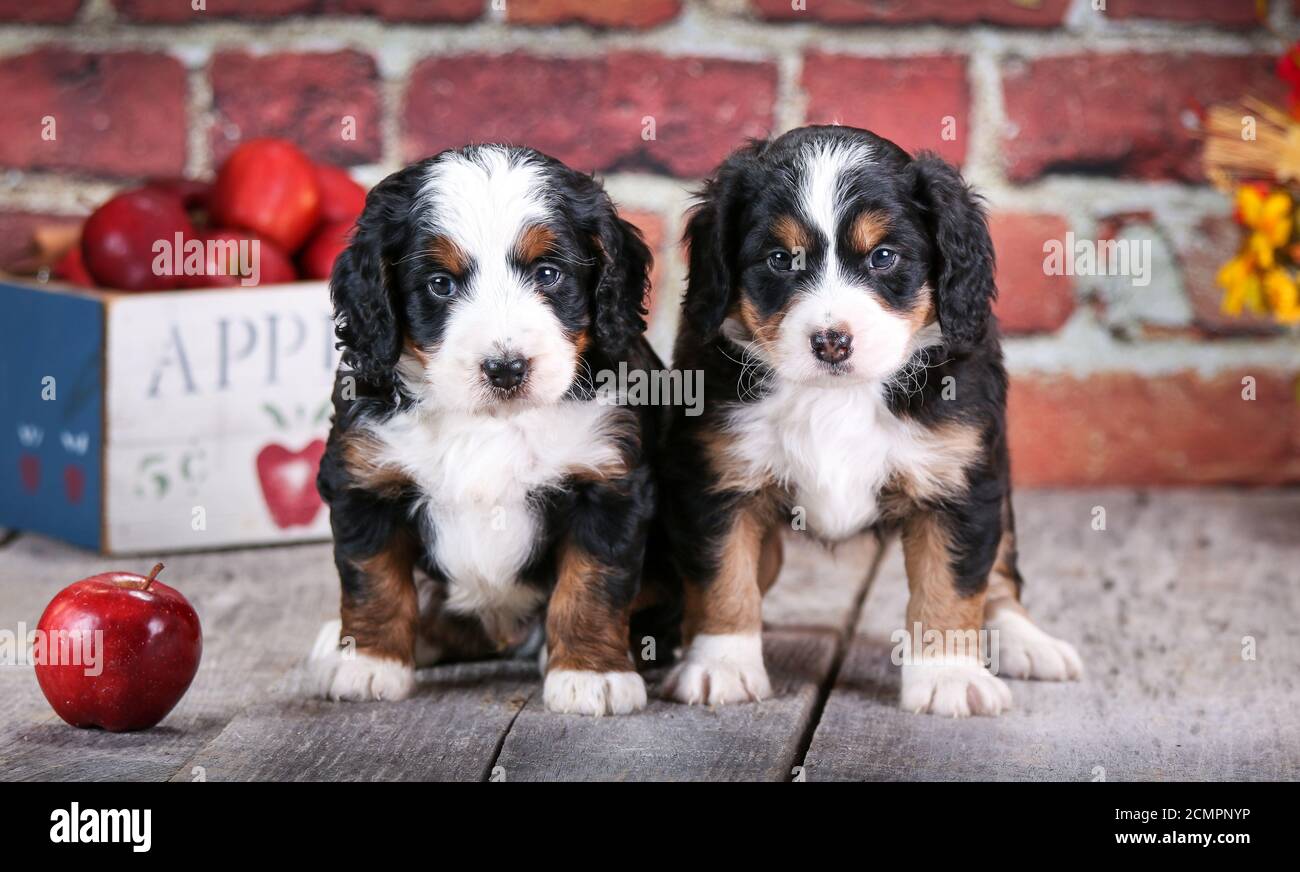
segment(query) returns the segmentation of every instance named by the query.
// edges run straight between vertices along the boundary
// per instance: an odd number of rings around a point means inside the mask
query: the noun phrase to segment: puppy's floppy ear
[[[603,194],[596,230],[596,240],[600,253],[600,271],[593,297],[595,339],[601,349],[617,359],[645,331],[647,310],[645,302],[649,287],[653,256],[636,227],[618,215],[611,201]]]
[[[731,302],[731,282],[730,271],[724,253],[725,246],[718,217],[719,205],[711,184],[703,200],[690,215],[685,234],[689,252],[688,284],[683,304],[683,317],[686,324],[703,340],[711,340],[720,330]]]
[[[732,302],[735,278],[733,272],[739,207],[745,202],[746,181],[753,161],[767,145],[766,140],[754,140],[730,155],[706,184],[688,221],[684,237],[689,251],[689,278],[683,305],[683,323],[703,341],[712,340],[719,332]]]
[[[935,290],[937,314],[942,332],[950,347],[957,352],[968,350],[985,337],[996,296],[994,277],[995,256],[981,199],[970,190],[955,167],[932,153],[921,153],[912,163],[915,196],[921,204],[934,249],[930,280]]]
[[[369,193],[364,211],[353,230],[349,247],[335,260],[330,281],[330,290],[335,312],[336,333],[345,363],[364,381],[383,386],[391,384],[393,369],[401,353],[403,332],[400,313],[392,283],[386,249],[394,243],[391,227],[396,206],[403,197],[404,186],[394,177],[389,177]]]

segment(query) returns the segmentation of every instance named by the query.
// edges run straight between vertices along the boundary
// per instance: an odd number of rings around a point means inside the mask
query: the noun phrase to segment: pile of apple
[[[75,285],[133,291],[235,286],[241,284],[241,264],[213,262],[212,252],[250,250],[251,246],[204,246],[207,261],[200,275],[160,275],[154,267],[157,240],[259,240],[261,285],[308,279],[327,279],[336,256],[345,248],[352,226],[364,207],[366,190],[338,167],[312,162],[295,144],[279,139],[256,139],[240,145],[221,166],[214,181],[160,180],[117,194],[98,208],[85,222],[79,246],[74,246],[54,267],[54,276]]]

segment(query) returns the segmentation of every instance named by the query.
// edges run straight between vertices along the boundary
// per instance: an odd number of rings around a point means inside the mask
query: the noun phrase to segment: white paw
[[[628,714],[646,707],[647,697],[644,681],[635,671],[601,672],[578,670],[556,669],[546,674],[543,697],[547,709],[555,713],[580,714],[595,716]]]
[[[342,651],[338,646],[341,624],[338,620],[325,623],[319,633],[309,658],[310,686],[314,695],[334,700],[357,701],[382,700],[400,700],[410,695],[416,685],[414,668],[394,660],[374,657],[363,653]]]
[[[662,692],[664,696],[688,704],[720,705],[758,701],[773,695],[762,657],[760,634],[701,634],[693,640],[685,658],[673,668],[665,680]]]
[[[1012,706],[1011,691],[1003,681],[989,672],[978,660],[967,658],[956,658],[918,664],[902,665],[901,707],[907,711],[953,717],[967,717],[973,715],[997,716]]]
[[[988,630],[997,632],[995,667],[998,673],[1011,678],[1063,681],[1079,679],[1083,673],[1083,664],[1075,648],[1069,643],[1051,636],[1036,626],[1028,617],[1013,608],[1001,607],[994,610],[984,621]]]

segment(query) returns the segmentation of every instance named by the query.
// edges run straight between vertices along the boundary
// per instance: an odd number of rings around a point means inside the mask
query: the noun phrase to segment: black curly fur
[[[839,218],[842,235],[855,215],[874,210],[888,215],[890,245],[909,254],[891,273],[870,280],[881,305],[900,313],[917,313],[928,297],[921,289],[928,282],[944,345],[919,351],[905,368],[925,373],[925,378],[890,380],[881,389],[890,413],[928,428],[957,423],[978,429],[983,452],[969,471],[968,486],[944,503],[924,508],[942,516],[953,541],[953,575],[960,594],[982,591],[1004,530],[1010,530],[1010,479],[1005,434],[1006,380],[995,316],[994,254],[983,207],[954,167],[930,153],[914,157],[871,132],[844,126],[814,126],[791,131],[773,140],[748,142],[727,158],[706,184],[688,223],[689,279],[674,351],[674,367],[705,372],[704,414],[694,418],[677,412],[670,420],[663,451],[673,459],[664,474],[661,512],[677,574],[690,583],[707,584],[718,570],[721,542],[737,511],[754,494],[721,489],[718,462],[701,447],[725,438],[730,414],[739,405],[761,401],[767,387],[764,377],[742,367],[737,349],[718,334],[725,318],[736,314],[742,294],[760,315],[776,313],[789,304],[794,283],[771,276],[763,261],[771,247],[768,230],[777,216],[801,214],[800,185],[812,146],[853,145],[869,156],[840,179],[845,207]],[[808,256],[811,270],[819,269],[822,244],[815,239]],[[945,384],[958,385],[955,397],[942,396]]]
[[[958,353],[968,352],[984,338],[992,312],[992,304],[996,297],[994,278],[995,258],[982,201],[965,183],[955,167],[932,153],[922,153],[909,165],[915,181],[916,198],[935,245],[931,279],[937,293],[937,312],[941,328],[951,350]]]
[[[394,371],[408,342],[431,354],[442,340],[451,307],[430,295],[430,217],[420,195],[432,164],[448,155],[444,152],[390,175],[370,192],[347,249],[337,260],[331,278],[337,336],[344,360],[335,386],[333,426],[317,480],[318,490],[330,507],[336,555],[345,601],[358,601],[369,595],[369,580],[356,567],[398,538],[419,543],[417,565],[438,583],[456,582],[443,577],[434,559],[436,534],[419,521],[421,495],[413,483],[397,492],[372,492],[352,476],[345,456],[350,430],[382,421],[415,399]],[[569,394],[570,401],[588,399],[585,374],[626,364],[631,369],[651,370],[663,367],[643,337],[652,254],[635,227],[621,218],[599,182],[531,149],[477,145],[459,151],[472,159],[478,148],[501,148],[540,167],[545,178],[549,229],[557,238],[557,260],[566,265],[563,287],[547,294],[548,304],[576,345],[584,332],[590,335]],[[546,590],[554,584],[558,550],[565,541],[586,551],[608,570],[603,589],[612,607],[629,608],[641,585],[641,570],[656,499],[655,458],[663,409],[645,406],[635,409],[635,426],[626,435],[623,446],[630,468],[623,478],[612,481],[568,481],[530,495],[540,520],[534,552],[519,574],[519,582]],[[664,657],[676,643],[673,598],[661,595],[655,612],[637,616],[637,634],[655,634]]]

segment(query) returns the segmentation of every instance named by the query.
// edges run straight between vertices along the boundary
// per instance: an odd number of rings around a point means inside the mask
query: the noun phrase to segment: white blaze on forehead
[[[424,366],[423,400],[446,409],[471,410],[493,405],[482,370],[483,361],[508,355],[524,358],[529,366],[524,392],[532,403],[558,402],[573,380],[578,353],[550,305],[540,295],[530,277],[511,263],[513,250],[527,228],[552,218],[543,165],[530,154],[500,146],[481,146],[445,155],[429,168],[416,205],[427,232],[450,239],[469,259],[474,271],[449,304],[442,339]]]
[[[799,191],[800,208],[808,222],[822,233],[827,242],[826,263],[828,269],[835,269],[835,256],[837,229],[844,205],[843,195],[849,172],[871,161],[873,154],[871,147],[863,142],[817,142],[805,148],[801,161],[804,168]]]
[[[872,146],[860,142],[822,141],[807,146],[801,156],[802,167],[798,185],[799,207],[805,221],[823,236],[826,246],[820,268],[802,288],[783,319],[774,348],[768,351],[785,374],[797,380],[820,380],[845,377],[827,375],[817,363],[810,347],[810,335],[826,329],[844,330],[853,336],[853,352],[847,367],[854,379],[878,380],[889,376],[906,362],[913,328],[906,318],[889,310],[851,272],[844,270],[837,244],[837,230],[845,213],[847,188],[855,172],[875,160]]]
[[[526,154],[498,146],[481,146],[465,152],[449,153],[430,167],[420,192],[424,223],[429,232],[449,237],[477,264],[503,263],[520,235],[528,226],[545,221],[549,214],[544,174],[541,166]]]

